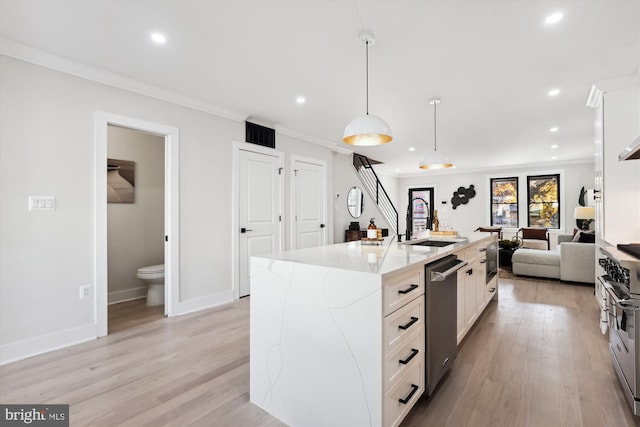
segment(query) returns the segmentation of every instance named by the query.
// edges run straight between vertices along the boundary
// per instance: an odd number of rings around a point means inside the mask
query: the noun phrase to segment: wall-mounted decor
[[[454,192],[451,200],[452,208],[456,209],[459,205],[468,203],[469,199],[473,198],[476,194],[474,187],[474,185],[470,185],[470,187],[466,189],[462,186],[458,188],[458,190]]]
[[[131,161],[113,159],[107,158],[107,203],[134,203],[135,199],[135,162]]]

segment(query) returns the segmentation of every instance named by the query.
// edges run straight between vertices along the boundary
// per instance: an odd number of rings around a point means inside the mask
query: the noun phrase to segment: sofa
[[[558,246],[552,250],[546,250],[522,248],[515,251],[512,257],[512,270],[515,275],[542,277],[559,279],[563,281],[578,282],[595,284],[595,244],[582,242],[570,235],[558,235]]]

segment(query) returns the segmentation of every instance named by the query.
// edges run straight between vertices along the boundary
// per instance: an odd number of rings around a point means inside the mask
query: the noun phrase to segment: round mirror
[[[349,192],[347,198],[348,211],[353,218],[357,218],[361,216],[363,211],[363,197],[362,190],[357,187],[352,187]]]

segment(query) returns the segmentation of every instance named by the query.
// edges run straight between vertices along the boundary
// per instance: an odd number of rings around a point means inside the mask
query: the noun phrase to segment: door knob
[[[320,224],[320,228],[325,228],[325,224]]]
[[[250,229],[247,229],[243,227],[244,228],[241,228],[240,232],[242,233],[246,233],[248,231],[254,231]]]

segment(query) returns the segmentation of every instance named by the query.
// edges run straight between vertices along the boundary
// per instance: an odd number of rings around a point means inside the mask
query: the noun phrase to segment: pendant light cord
[[[369,115],[369,103],[368,86],[369,82],[368,67],[368,54],[369,42],[368,40],[364,43],[366,43],[366,115]]]
[[[437,151],[437,121],[436,116],[437,102],[434,102],[434,145],[434,151]]]

